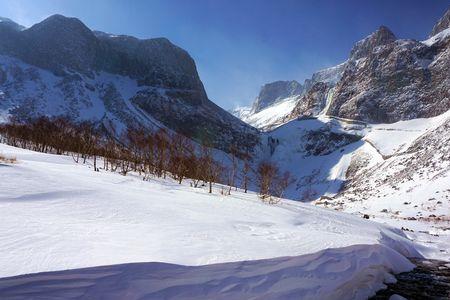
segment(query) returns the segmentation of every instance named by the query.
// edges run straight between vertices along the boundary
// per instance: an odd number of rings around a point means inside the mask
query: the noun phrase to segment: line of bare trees
[[[0,125],[0,141],[13,146],[46,153],[62,154],[71,155],[76,163],[85,163],[89,160],[93,161],[93,168],[97,171],[101,168],[126,175],[131,171],[138,173],[146,180],[151,176],[165,178],[169,176],[181,184],[183,180],[190,180],[193,187],[208,185],[208,190],[211,194],[213,183],[220,182],[227,184],[228,188],[221,192],[225,194],[230,194],[233,187],[238,188],[238,180],[242,189],[247,192],[252,183],[252,179],[256,179],[254,183],[258,187],[261,199],[270,203],[274,203],[275,199],[283,197],[283,193],[292,181],[290,174],[286,173],[280,176],[278,168],[271,162],[261,162],[255,171],[252,167],[252,159],[249,149],[240,152],[238,147],[232,146],[229,154],[231,162],[227,166],[214,159],[212,148],[205,145],[197,145],[190,139],[178,133],[171,133],[164,129],[153,132],[140,128],[130,129],[123,133],[120,139],[116,139],[91,122],[74,123],[63,117],[41,117],[24,122],[20,122],[12,120],[8,123]]]

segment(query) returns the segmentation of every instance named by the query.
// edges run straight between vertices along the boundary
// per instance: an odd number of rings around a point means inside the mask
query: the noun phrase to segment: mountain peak
[[[97,43],[97,39],[90,29],[77,18],[66,17],[62,15],[53,15],[23,31],[23,33],[29,42],[33,44],[34,51],[28,54],[27,61],[31,62],[37,65],[51,70],[55,72],[60,72],[65,67],[79,71],[85,71],[89,70],[95,60],[95,56]]]
[[[15,22],[8,18],[2,17],[0,17],[0,24],[4,25],[8,25],[7,26],[18,31],[24,30],[25,28],[25,27]]]
[[[374,32],[365,38],[357,42],[351,51],[350,58],[353,59],[358,59],[367,56],[375,47],[388,44],[396,40],[396,37],[392,31],[386,26],[382,25]]]
[[[77,32],[94,36],[90,29],[81,21],[79,19],[72,17],[67,17],[59,14],[55,14],[50,16],[39,23],[38,23],[27,29],[27,31],[34,32],[51,30],[53,32],[65,32],[67,33],[76,31]]]
[[[450,28],[450,7],[443,16],[435,25],[430,35],[430,37],[431,37],[439,33],[448,28]]]

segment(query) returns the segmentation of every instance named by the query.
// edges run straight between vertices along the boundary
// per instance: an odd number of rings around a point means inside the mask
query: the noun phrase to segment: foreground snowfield
[[[161,180],[142,181],[139,177],[123,176],[108,172],[95,172],[86,165],[75,164],[71,157],[41,154],[0,144],[0,153],[18,158],[17,164],[0,165],[0,278],[31,273],[137,262],[160,262],[194,266],[214,264],[218,265],[190,268],[179,266],[150,264],[148,268],[137,265],[112,267],[111,273],[126,286],[135,287],[142,293],[157,296],[196,298],[214,293],[223,297],[238,295],[263,295],[274,291],[273,297],[295,295],[318,299],[349,298],[365,298],[381,287],[384,280],[392,279],[387,273],[410,270],[412,266],[404,257],[419,256],[422,249],[407,239],[401,230],[342,213],[287,200],[275,205],[264,204],[253,194],[234,192],[232,196],[220,196],[217,186],[212,196],[204,190]],[[44,279],[48,274],[36,277],[0,280],[0,295],[26,292],[24,286],[33,287],[32,281],[50,289]],[[100,267],[100,277],[88,275],[97,270],[80,272],[88,280],[68,286],[66,281],[51,281],[58,285],[83,290],[87,285],[92,293],[111,283]],[[164,294],[167,275],[171,278],[177,292]],[[116,274],[127,274],[136,267],[141,273],[122,277]],[[179,280],[188,278],[191,283],[184,287]],[[151,274],[152,278],[139,279],[139,274]],[[258,259],[271,259],[259,262],[239,262]],[[63,273],[59,279],[74,278]],[[272,259],[283,256],[300,256],[290,258]],[[233,264],[221,265],[225,262],[238,262]],[[216,289],[207,289],[212,283]],[[150,294],[162,290],[162,294]],[[240,276],[249,279],[240,281]],[[321,251],[328,248],[338,249]]]

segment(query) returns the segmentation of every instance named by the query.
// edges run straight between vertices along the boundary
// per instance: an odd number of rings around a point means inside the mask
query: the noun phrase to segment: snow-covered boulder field
[[[152,179],[148,182],[135,175],[124,176],[106,171],[94,172],[88,165],[76,164],[70,156],[60,156],[38,153],[0,144],[0,154],[18,159],[15,163],[0,163],[0,278],[33,273],[66,270],[62,272],[30,275],[0,279],[0,299],[25,299],[31,295],[95,299],[206,298],[286,298],[294,296],[304,299],[365,299],[394,278],[389,274],[411,270],[413,266],[405,257],[419,257],[421,249],[407,239],[401,230],[347,214],[288,200],[272,205],[262,203],[255,194],[232,191],[232,196],[222,196],[218,185],[210,195],[206,189],[190,187],[187,180],[182,186],[172,181]],[[66,271],[70,269],[97,267],[97,268]]]

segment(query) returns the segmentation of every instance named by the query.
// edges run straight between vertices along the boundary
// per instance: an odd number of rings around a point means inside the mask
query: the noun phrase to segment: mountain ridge
[[[94,33],[77,18],[70,18],[60,15],[54,15],[22,31],[0,22],[0,95],[0,115],[22,118],[44,115],[64,115],[76,120],[91,120],[102,124],[107,128],[116,127],[118,138],[128,128],[143,127],[148,130],[163,127],[179,132],[199,142],[205,142],[228,152],[231,144],[242,144],[252,148],[258,141],[257,130],[231,115],[209,100],[198,74],[195,63],[188,52],[173,44],[166,38],[146,39],[142,40],[129,36],[118,36]]]

